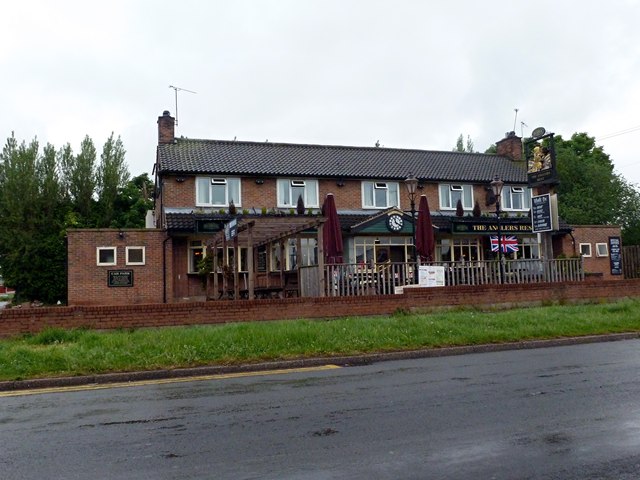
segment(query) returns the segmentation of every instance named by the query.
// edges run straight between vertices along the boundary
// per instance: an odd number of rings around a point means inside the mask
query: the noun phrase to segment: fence
[[[640,278],[640,245],[632,245],[628,246],[622,246],[622,257],[624,278]]]
[[[584,280],[583,258],[574,259],[559,259],[547,261],[537,259],[529,260],[504,260],[502,272],[498,261],[456,262],[433,262],[428,265],[444,267],[444,286],[469,285],[510,284],[520,284],[550,282],[571,282]],[[332,296],[337,297],[359,295],[395,294],[395,288],[418,283],[414,263],[385,263],[372,265],[352,264],[325,265],[324,285],[318,285],[317,266],[301,267],[300,296],[306,297],[311,296]]]

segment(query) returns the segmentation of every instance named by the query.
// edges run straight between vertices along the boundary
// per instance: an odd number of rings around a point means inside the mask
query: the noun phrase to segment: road
[[[319,479],[640,479],[640,340],[388,362],[356,367],[97,390],[0,397],[0,479],[17,479]]]

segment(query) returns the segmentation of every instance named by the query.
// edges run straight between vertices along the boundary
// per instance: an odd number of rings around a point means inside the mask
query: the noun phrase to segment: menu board
[[[543,194],[545,195],[533,196],[532,199],[532,231],[535,233],[544,232],[553,230],[551,202],[551,194]]]
[[[622,275],[623,273],[621,251],[621,241],[620,237],[614,236],[608,238],[609,247],[610,267],[611,275]]]

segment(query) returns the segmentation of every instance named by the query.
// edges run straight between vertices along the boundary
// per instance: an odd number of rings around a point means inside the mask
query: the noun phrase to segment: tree
[[[96,185],[96,150],[93,142],[90,137],[86,136],[81,144],[81,149],[79,154],[73,158],[67,158],[66,173],[66,184],[69,189],[69,194],[74,210],[78,213],[81,225],[87,227],[95,226],[95,219],[93,218],[95,201],[94,196]]]
[[[458,152],[475,153],[474,149],[474,145],[469,134],[467,137],[466,144],[465,146],[464,138],[462,134],[460,134],[456,142],[456,146],[453,150],[454,152]]]
[[[95,168],[96,152],[93,142],[88,136],[83,140],[79,154],[75,156],[69,144],[57,151],[48,143],[40,153],[37,138],[28,144],[18,142],[12,133],[0,155],[0,268],[7,285],[16,289],[15,301],[38,300],[49,303],[66,300],[66,229],[88,227],[144,227],[147,210],[152,208],[153,184],[145,173],[127,183],[129,175],[124,160],[125,151],[119,138],[115,141],[112,134],[104,146],[99,169]]]
[[[46,145],[43,156],[39,155],[39,144],[35,138],[28,146],[25,142],[19,145],[13,135],[8,139],[0,157],[1,168],[0,181],[0,268],[7,284],[16,289],[16,300],[38,299],[50,303],[65,299],[66,281],[64,264],[66,255],[62,223],[64,216],[64,206],[61,187],[57,172],[55,149],[50,145]]]
[[[621,201],[622,207],[618,218],[618,222],[622,228],[622,243],[625,245],[640,245],[640,193],[637,186],[630,184],[620,177],[618,177],[621,184]]]
[[[147,173],[144,173],[130,180],[118,194],[114,202],[114,215],[111,224],[113,228],[143,228],[145,224],[146,213],[153,208],[153,196],[154,186]]]
[[[564,140],[559,136],[554,137],[559,184],[557,189],[559,197],[559,215],[569,223],[582,225],[615,223],[620,216],[622,204],[621,199],[621,184],[618,177],[614,173],[613,165],[609,157],[601,147],[596,147],[594,138],[589,136],[585,133],[574,133],[570,140]]]
[[[98,212],[97,227],[111,227],[114,219],[115,211],[115,202],[120,192],[125,186],[129,179],[129,172],[125,160],[125,151],[120,137],[114,140],[113,132],[104,144],[101,156],[101,161],[96,173],[96,183],[98,200],[97,205]]]

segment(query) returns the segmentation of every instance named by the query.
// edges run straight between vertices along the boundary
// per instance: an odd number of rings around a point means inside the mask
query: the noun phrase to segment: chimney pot
[[[163,115],[158,118],[158,144],[169,144],[174,143],[175,137],[175,119],[170,116],[170,112],[166,109],[163,113]]]

